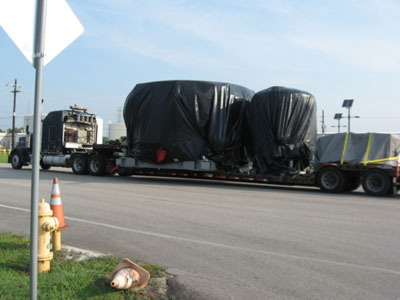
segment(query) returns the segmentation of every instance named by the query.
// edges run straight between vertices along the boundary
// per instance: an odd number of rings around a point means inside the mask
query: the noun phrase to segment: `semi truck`
[[[46,170],[53,166],[66,167],[72,168],[73,172],[77,174],[85,174],[89,162],[88,157],[92,159],[97,157],[94,146],[97,145],[98,125],[96,115],[87,112],[87,108],[80,106],[72,105],[69,110],[64,110],[52,111],[46,116],[42,122],[42,135],[40,159],[40,165],[42,169]],[[31,163],[32,154],[31,139],[29,136],[26,140],[25,145],[21,145],[12,150],[9,156],[9,161],[14,169],[19,169]]]
[[[214,161],[204,156],[200,159],[192,160],[172,160],[159,163],[140,159],[132,155],[126,140],[117,140],[102,144],[96,144],[97,128],[96,114],[88,113],[86,108],[71,105],[70,110],[62,110],[50,112],[43,121],[41,154],[40,164],[42,169],[47,170],[53,166],[71,168],[73,173],[81,175],[88,174],[95,176],[111,175],[116,173],[120,176],[129,176],[134,175],[188,178],[266,184],[310,186],[318,187],[324,192],[331,193],[350,192],[361,186],[367,194],[377,196],[396,194],[400,185],[399,164],[399,155],[393,157],[369,160],[352,163],[344,160],[346,150],[349,146],[350,133],[342,134],[344,147],[336,144],[342,154],[342,158],[327,162],[315,160],[313,164],[305,168],[297,164],[296,160],[289,160],[290,172],[284,171],[280,172],[262,173],[253,168],[247,167],[231,169],[222,168]],[[30,164],[32,155],[30,146],[20,146],[13,149],[9,157],[9,161],[14,169],[19,169]],[[157,157],[162,161],[165,155],[165,150],[157,149]],[[370,133],[367,146],[370,153],[372,136]]]

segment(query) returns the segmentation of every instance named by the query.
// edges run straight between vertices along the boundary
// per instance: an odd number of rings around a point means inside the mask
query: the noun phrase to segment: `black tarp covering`
[[[261,173],[282,173],[282,171],[291,172],[307,167],[312,159],[317,136],[316,119],[316,102],[314,96],[304,91],[282,87],[272,87],[256,93],[253,97],[249,107],[248,121],[250,128],[252,139],[253,153],[255,154],[254,167]],[[290,166],[290,159],[294,162],[294,166]]]
[[[124,118],[127,129],[128,150],[130,155],[145,161],[155,162],[180,161],[200,159],[205,156],[217,162],[221,167],[232,168],[238,165],[247,163],[248,159],[243,144],[244,124],[247,106],[254,92],[244,87],[227,83],[192,81],[162,81],[138,84],[127,97],[124,108]]]

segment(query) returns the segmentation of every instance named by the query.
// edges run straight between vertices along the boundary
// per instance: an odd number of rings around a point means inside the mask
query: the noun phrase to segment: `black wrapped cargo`
[[[248,121],[250,128],[252,139],[251,143],[253,152],[255,159],[253,160],[254,168],[263,174],[272,173],[294,173],[307,167],[312,159],[317,136],[316,117],[316,102],[314,96],[304,91],[282,87],[272,87],[256,93],[253,97],[249,107]]]
[[[176,161],[188,161],[200,159],[206,157],[215,161],[220,168],[231,169],[249,162],[243,142],[245,117],[247,106],[254,92],[244,87],[228,83],[193,81],[162,81],[138,84],[127,97],[124,108],[124,118],[127,129],[128,149],[129,155],[141,160],[158,163]]]

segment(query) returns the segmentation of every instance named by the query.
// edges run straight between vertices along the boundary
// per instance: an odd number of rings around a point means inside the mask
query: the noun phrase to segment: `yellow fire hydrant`
[[[38,215],[39,219],[38,242],[38,273],[48,272],[50,269],[50,262],[53,257],[53,252],[51,252],[51,236],[50,232],[58,229],[59,225],[58,219],[52,216],[53,212],[50,208],[50,204],[46,203],[44,198],[42,198],[39,206]]]

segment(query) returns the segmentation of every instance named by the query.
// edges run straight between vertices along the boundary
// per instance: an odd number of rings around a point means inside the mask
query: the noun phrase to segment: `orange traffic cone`
[[[71,228],[71,226],[67,226],[64,219],[64,215],[61,196],[60,190],[57,177],[55,177],[53,181],[52,191],[50,203],[50,206],[53,211],[53,216],[57,218],[59,222],[59,227],[58,231],[60,231]]]

